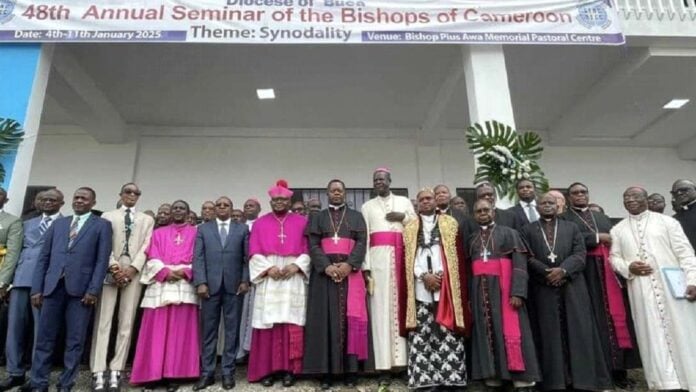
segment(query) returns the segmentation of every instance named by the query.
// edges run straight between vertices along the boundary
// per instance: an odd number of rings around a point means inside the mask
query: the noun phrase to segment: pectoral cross
[[[554,252],[552,252],[547,256],[551,263],[555,264],[555,263],[557,256]]]
[[[177,245],[181,245],[183,242],[183,238],[182,238],[180,233],[177,233],[176,238],[175,236],[174,243]]]
[[[339,241],[339,237],[337,233],[334,233],[333,238],[332,236],[332,240],[335,246],[336,245],[337,245]]]
[[[282,227],[281,226],[281,231],[279,235],[278,234],[278,238],[280,238],[281,245],[282,244],[284,244],[284,240],[287,236],[284,233],[282,229]]]
[[[488,260],[488,258],[491,254],[489,250],[484,248],[480,255],[483,259],[484,262],[487,262]]]

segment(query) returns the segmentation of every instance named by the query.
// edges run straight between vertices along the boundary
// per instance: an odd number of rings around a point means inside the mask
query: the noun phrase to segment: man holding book
[[[631,187],[624,192],[623,203],[630,215],[611,230],[612,242],[611,259],[614,269],[627,279],[627,286],[640,354],[649,388],[659,390],[685,390],[696,392],[696,358],[692,354],[696,349],[696,336],[692,333],[696,320],[696,255],[679,222],[668,216],[648,211],[647,193],[643,188]]]

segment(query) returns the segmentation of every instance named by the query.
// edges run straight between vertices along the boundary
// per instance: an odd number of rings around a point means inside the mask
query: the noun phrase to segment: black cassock
[[[605,283],[605,274],[603,257],[587,254],[584,274],[589,293],[606,362],[612,370],[617,371],[642,367],[640,360],[627,294],[625,280],[616,273],[609,278],[618,280],[623,288],[622,292],[625,308],[626,320],[631,338],[633,349],[621,349],[618,344],[613,322],[610,314]],[[588,253],[599,245],[597,241],[597,233],[609,233],[612,227],[612,223],[607,216],[599,212],[594,212],[588,209],[584,211],[570,208],[561,216],[565,219],[576,224],[580,230]]]
[[[497,208],[495,208],[495,214],[494,219],[497,225],[507,226],[508,227],[517,230],[520,228],[515,215],[514,212]]]
[[[582,235],[576,224],[562,219],[545,222],[541,219],[522,228],[521,234],[530,250],[529,264],[530,282],[530,290],[528,304],[532,318],[532,326],[543,376],[543,381],[536,386],[542,390],[559,390],[568,387],[584,390],[601,390],[614,389],[608,367],[605,360],[588,290],[584,275],[586,250]],[[568,272],[563,286],[555,287],[546,283],[546,269],[560,267]],[[550,251],[544,239],[545,235],[557,258],[553,264],[549,258]],[[556,239],[554,242],[554,222],[558,222]]]
[[[525,368],[524,372],[512,372],[508,370],[505,341],[503,332],[501,303],[511,299],[502,297],[500,277],[488,275],[472,276],[470,282],[470,299],[473,317],[473,327],[471,333],[471,379],[476,380],[496,379],[531,382],[540,380],[541,376],[534,345],[532,332],[526,306],[517,310],[522,340],[521,345]],[[511,287],[511,295],[526,299],[528,288],[527,262],[526,249],[518,234],[514,229],[496,224],[489,242],[489,235],[484,234],[482,242],[482,233],[480,229],[471,234],[467,242],[468,248],[467,268],[470,272],[473,261],[482,259],[483,244],[487,244],[486,248],[491,252],[487,259],[508,258],[512,260],[513,268]]]
[[[348,278],[337,284],[323,272],[332,263],[346,262],[356,269],[361,269],[366,250],[366,227],[362,214],[345,206],[338,210],[325,209],[312,216],[307,231],[309,237],[312,271],[308,288],[307,307],[307,315],[305,327],[305,344],[303,360],[303,369],[305,374],[336,374],[355,373],[361,370],[369,370],[374,368],[371,338],[368,337],[368,361],[359,361],[355,355],[346,355]],[[332,214],[335,227],[340,225],[337,237],[354,239],[355,245],[350,255],[326,255],[322,249],[321,244],[322,238],[331,238],[335,235],[332,223]],[[345,217],[340,221],[345,209]],[[370,330],[368,323],[368,334]]]
[[[687,209],[679,209],[674,216],[680,223],[692,247],[696,248],[696,202],[695,202],[687,206]]]

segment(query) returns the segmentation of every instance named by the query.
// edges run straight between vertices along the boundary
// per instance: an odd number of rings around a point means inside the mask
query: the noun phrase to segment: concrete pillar
[[[16,215],[21,215],[24,197],[28,183],[43,105],[53,52],[53,45],[31,44],[0,44],[0,69],[2,73],[3,94],[0,94],[0,117],[16,119],[21,125],[25,133],[23,142],[19,146],[16,153],[3,156],[0,161],[6,172],[2,185],[8,192],[9,201],[5,207],[6,211]]]
[[[463,47],[463,62],[468,101],[469,113],[471,123],[483,123],[490,120],[495,120],[515,128],[514,114],[511,100],[504,53],[502,45],[471,45]],[[511,206],[511,201],[500,197],[496,206],[503,208]]]

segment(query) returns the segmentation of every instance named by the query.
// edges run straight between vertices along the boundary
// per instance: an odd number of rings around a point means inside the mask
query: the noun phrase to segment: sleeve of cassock
[[[363,215],[363,219],[365,223],[366,235],[365,247],[366,249],[364,260],[362,266],[362,271],[370,271],[371,267],[370,262],[370,251],[369,253],[370,245],[370,237],[369,239],[370,231],[368,213],[365,203],[361,209],[361,214]]]
[[[620,239],[620,230],[621,226],[617,226],[612,228],[610,232],[612,239],[610,261],[612,265],[614,270],[626,279],[632,279],[635,277],[630,273],[629,268],[630,262],[626,260],[622,247],[622,242]]]
[[[581,232],[575,223],[566,225],[571,228],[570,232],[572,237],[572,251],[571,255],[561,262],[560,267],[565,270],[567,274],[566,277],[572,279],[584,270],[586,261],[586,247]]]
[[[346,261],[355,269],[360,269],[366,256],[367,234],[365,222],[361,214],[354,213],[350,215],[353,218],[349,220],[351,229],[351,235],[355,241],[354,248]]]
[[[680,266],[685,273],[686,277],[687,285],[692,286],[696,286],[696,258],[693,247],[692,247],[679,222],[672,218],[665,217],[667,228],[667,232],[669,236],[672,248],[679,262]]]
[[[526,299],[529,279],[528,272],[528,263],[526,249],[517,231],[510,231],[511,240],[513,245],[512,250],[511,257],[513,265],[513,270],[511,296],[514,296]]]
[[[323,273],[330,264],[330,261],[328,257],[324,252],[321,246],[322,232],[320,223],[323,212],[318,214],[320,215],[313,216],[307,227],[307,232],[309,241],[311,264],[314,270],[319,273]]]
[[[528,259],[527,257],[528,265],[528,272],[532,274],[541,278],[545,278],[547,274],[546,269],[547,269],[547,265],[537,259],[535,254],[533,254],[531,246],[533,233],[531,230],[532,225],[527,225],[520,230],[522,240],[524,241],[529,250]]]

